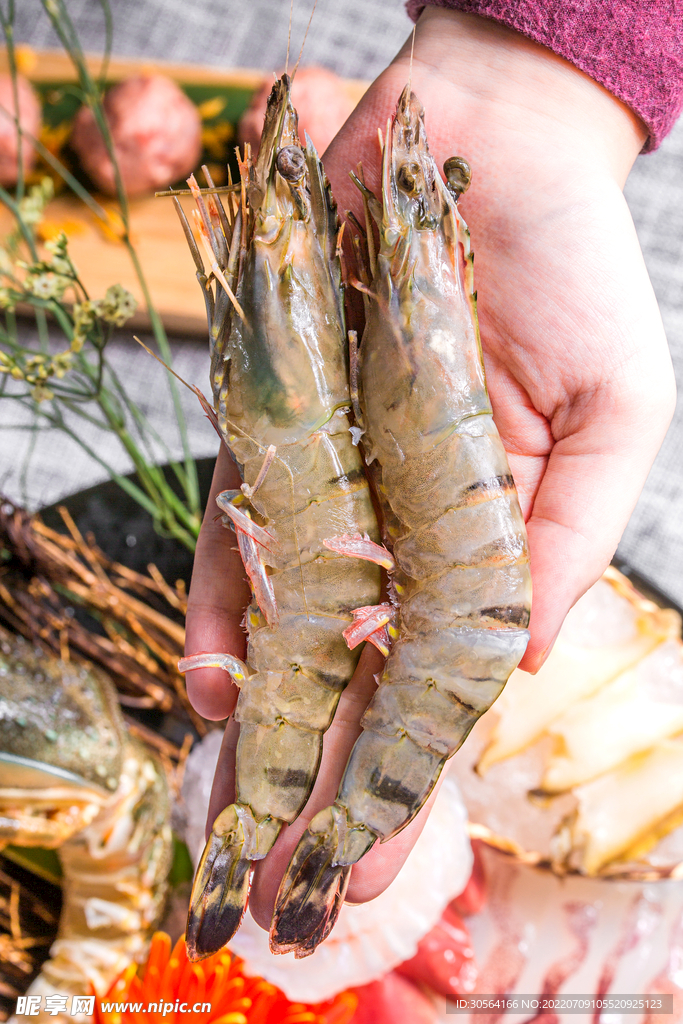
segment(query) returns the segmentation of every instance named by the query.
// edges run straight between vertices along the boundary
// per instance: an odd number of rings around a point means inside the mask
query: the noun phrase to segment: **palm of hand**
[[[600,160],[588,161],[569,131],[557,131],[551,142],[515,108],[467,107],[457,86],[418,64],[412,70],[413,89],[424,103],[431,151],[439,165],[456,152],[471,162],[474,180],[460,207],[472,230],[479,317],[488,384],[496,421],[515,477],[529,532],[534,590],[530,645],[521,667],[534,671],[541,665],[571,604],[597,579],[612,556],[669,422],[675,398],[670,359],[660,317],[619,181]],[[378,146],[367,124],[381,122],[392,110],[408,72],[405,59],[389,67],[329,149],[325,162],[342,210],[348,205],[358,214],[358,197],[347,178],[349,153],[362,160],[368,183],[379,180]]]

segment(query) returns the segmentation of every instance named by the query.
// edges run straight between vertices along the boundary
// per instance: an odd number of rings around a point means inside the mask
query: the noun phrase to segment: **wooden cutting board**
[[[195,276],[196,270],[171,199],[153,197],[132,202],[130,206],[131,233],[153,302],[168,332],[205,337],[207,332],[205,305]],[[134,295],[138,303],[137,313],[126,325],[132,329],[145,330],[150,324],[139,282],[125,246],[117,240],[114,231],[95,216],[84,203],[73,197],[61,196],[48,205],[42,227],[51,233],[63,229],[69,237],[69,252],[91,298],[101,298],[110,285],[120,283]],[[114,202],[97,197],[117,223],[118,207]],[[13,222],[4,209],[0,221],[0,230],[3,234]],[[191,202],[182,200],[187,212],[191,209]]]
[[[130,203],[131,233],[155,306],[169,332],[206,337],[205,306],[195,276],[195,268],[171,199],[150,197]],[[92,298],[101,298],[109,285],[119,283],[131,291],[138,301],[138,311],[129,326],[142,330],[150,323],[141,290],[125,246],[115,237],[120,223],[117,204],[113,200],[95,195],[109,219],[103,222],[80,200],[65,190],[47,208],[42,230],[47,237],[63,229],[69,237],[71,256]],[[136,74],[160,72],[174,79],[200,108],[207,137],[215,145],[216,138],[225,139],[226,153],[234,147],[234,130],[254,91],[273,75],[246,69],[220,69],[115,58],[107,65],[106,80],[112,83]],[[32,51],[22,47],[19,52],[21,70],[33,84],[42,99],[46,139],[64,135],[79,104],[68,91],[77,78],[69,59],[60,51]],[[343,86],[357,103],[369,83],[346,80]],[[0,206],[0,234],[5,235],[15,223],[5,208]],[[93,74],[99,73],[102,57],[90,56],[86,59]],[[0,50],[0,71],[7,70],[6,54]],[[221,162],[214,148],[204,159]],[[59,158],[69,159],[68,145]],[[182,200],[186,210],[192,209],[189,200]]]

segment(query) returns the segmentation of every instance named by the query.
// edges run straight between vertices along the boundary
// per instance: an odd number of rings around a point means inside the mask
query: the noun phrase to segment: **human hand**
[[[567,611],[609,563],[667,427],[675,400],[671,366],[660,317],[621,188],[647,133],[635,115],[603,88],[551,52],[490,20],[429,7],[419,21],[415,41],[411,85],[424,105],[431,151],[439,164],[454,153],[467,159],[473,170],[473,185],[460,204],[472,231],[479,314],[488,384],[496,422],[508,454],[527,522],[534,589],[530,644],[521,667],[536,671],[550,649]],[[313,814],[331,802],[373,686],[373,652],[366,652],[325,739],[325,753],[315,790],[304,811],[257,869],[251,897],[252,914],[267,928],[278,885],[294,847]],[[238,626],[243,591],[226,587],[225,579],[241,580],[243,575],[230,533],[208,525],[200,541],[188,615],[188,650],[228,650],[243,657],[244,638]],[[346,175],[361,159],[369,186],[376,189],[379,177],[378,125],[385,126],[409,74],[409,44],[379,78],[329,148],[324,163],[340,208],[360,212],[359,196]],[[357,903],[378,894],[395,876],[421,828],[424,812],[393,841],[374,848],[353,870],[347,898]],[[222,673],[204,669],[188,675],[188,692],[197,709],[208,717],[223,718],[235,703]],[[209,818],[231,800],[234,724],[228,730]],[[217,467],[217,488],[238,485],[225,478],[224,458]]]
[[[647,134],[640,120],[609,92],[552,52],[491,20],[429,6],[417,23],[411,86],[425,107],[429,147],[439,166],[451,155],[465,156],[473,170],[473,184],[458,204],[472,232],[478,308],[488,385],[496,422],[508,455],[527,522],[534,588],[530,643],[521,667],[535,672],[548,654],[567,611],[604,570],[614,552],[672,416],[676,389],[663,327],[622,187]],[[375,82],[324,157],[340,210],[362,211],[357,191],[348,178],[349,165],[361,160],[371,189],[379,183],[378,125],[384,126],[410,73],[410,47],[407,43],[393,64]]]

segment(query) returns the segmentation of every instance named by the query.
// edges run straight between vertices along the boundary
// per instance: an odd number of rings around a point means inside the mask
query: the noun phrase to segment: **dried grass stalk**
[[[116,684],[122,706],[139,709],[158,709],[192,725],[199,735],[207,733],[207,725],[189,704],[183,679],[175,667],[184,650],[184,626],[177,620],[186,613],[187,597],[183,582],[172,586],[164,580],[156,566],[149,566],[149,576],[137,573],[109,559],[90,538],[84,539],[66,508],[58,509],[69,533],[61,534],[45,525],[38,514],[31,515],[8,500],[0,499],[0,618],[13,630],[64,660],[91,661],[106,670]],[[182,749],[130,719],[131,728],[178,766]],[[89,613],[92,629],[75,613],[77,608]]]

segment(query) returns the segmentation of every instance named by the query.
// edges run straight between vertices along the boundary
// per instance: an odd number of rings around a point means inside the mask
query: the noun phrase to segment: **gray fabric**
[[[33,509],[51,504],[68,495],[91,486],[107,477],[107,471],[90,457],[77,442],[61,431],[32,430],[39,419],[6,398],[0,402],[0,492]],[[119,378],[125,383],[128,394],[164,441],[166,448],[152,441],[153,460],[162,463],[182,457],[182,447],[165,373],[162,367],[134,341],[132,335],[121,331],[108,347],[109,360]],[[182,378],[208,394],[209,364],[208,347],[195,340],[171,339],[174,369]],[[180,386],[180,398],[188,429],[191,450],[195,457],[215,456],[218,446],[217,436],[202,412],[197,399],[185,388]],[[127,474],[133,470],[131,461],[117,440],[74,417],[68,421],[115,473]],[[26,323],[23,327],[27,338],[36,335],[31,325]],[[151,337],[142,334],[141,339],[153,349],[156,345]]]
[[[628,180],[625,192],[657,297],[670,346],[679,392],[683,385],[683,118],[655,154],[639,157]],[[675,417],[620,544],[619,554],[643,575],[648,577],[679,604],[683,606],[683,403],[679,395]]]
[[[284,0],[110,0],[114,15],[114,53],[123,56],[142,56],[170,61],[274,70],[285,66],[290,4]],[[305,63],[320,63],[349,78],[373,78],[385,67],[413,29],[401,0],[318,0],[305,47]],[[38,0],[21,0],[18,4],[16,38],[37,47],[55,47],[59,45]],[[98,52],[102,45],[102,12],[99,0],[66,0],[67,8],[78,29],[84,50]],[[292,13],[291,53],[296,61],[313,5],[313,0],[295,0]]]
[[[179,0],[115,0],[115,53],[170,60],[273,69],[283,66],[290,4],[283,0],[202,0],[202,4]],[[626,193],[661,308],[679,383],[683,380],[683,121],[655,154],[639,158],[627,184]],[[677,414],[622,541],[619,554],[679,603],[683,605],[683,458],[683,409],[679,403]],[[308,63],[322,63],[349,77],[373,77],[386,65],[411,29],[400,0],[319,0],[304,52]],[[21,468],[30,441],[26,432],[5,429],[0,432],[0,488],[14,498],[25,498],[35,508],[103,479],[103,470],[84,456],[78,446],[60,436],[38,435],[24,486],[20,484]],[[173,422],[161,369],[122,332],[112,351],[116,365],[129,382],[131,392],[166,438],[174,456],[180,456],[180,444],[167,425]],[[20,0],[16,38],[37,47],[57,45],[37,0]],[[102,12],[97,0],[66,0],[87,51],[100,49]],[[206,390],[208,359],[204,347],[194,342],[174,342],[176,365],[185,378]],[[182,397],[190,425],[192,451],[199,456],[215,453],[216,438],[188,393]],[[291,52],[298,53],[311,6],[295,0]],[[15,422],[16,407],[6,401],[0,409],[0,426]],[[127,460],[111,445],[107,457],[119,472],[128,469]],[[206,53],[207,25],[213,45]]]

